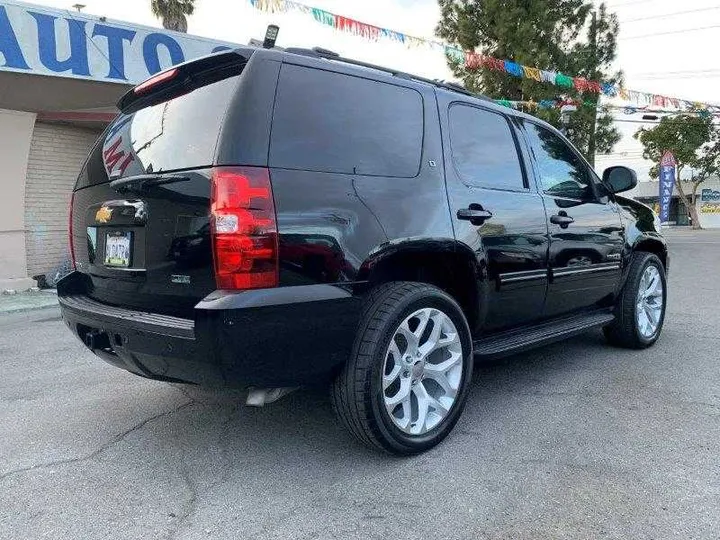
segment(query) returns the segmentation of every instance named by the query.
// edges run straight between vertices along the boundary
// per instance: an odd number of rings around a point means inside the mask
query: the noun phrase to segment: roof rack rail
[[[319,47],[313,47],[312,49],[291,47],[285,49],[285,52],[316,58],[321,58],[338,61],[349,64],[381,71],[400,78],[419,81],[445,89],[457,92],[486,101],[492,101],[491,99],[481,94],[476,94],[466,89],[462,86],[456,83],[444,81],[437,79],[430,79],[385,67],[357,60],[342,57],[339,53]]]
[[[472,92],[468,90],[460,84],[449,81],[447,81],[436,79],[436,84],[441,87],[448,89],[454,90],[460,92],[464,94],[475,96]]]
[[[401,78],[414,79],[415,77],[401,71],[379,66],[361,61],[342,57],[339,53],[318,47],[313,47],[312,49],[302,48],[296,48],[286,48],[285,52],[316,58],[321,58],[338,61],[362,67],[378,70]]]

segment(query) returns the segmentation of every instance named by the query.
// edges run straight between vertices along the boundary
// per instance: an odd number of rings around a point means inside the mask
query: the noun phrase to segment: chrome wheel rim
[[[395,331],[386,353],[383,369],[382,387],[385,407],[392,422],[403,432],[413,435],[422,435],[436,427],[446,418],[456,401],[463,374],[463,351],[459,334],[452,320],[438,308],[424,308],[413,313],[404,320]]]
[[[650,338],[654,336],[659,327],[662,315],[664,300],[664,290],[661,276],[657,267],[650,265],[645,270],[642,275],[640,282],[636,306],[636,319],[638,328],[641,335],[646,338]]]

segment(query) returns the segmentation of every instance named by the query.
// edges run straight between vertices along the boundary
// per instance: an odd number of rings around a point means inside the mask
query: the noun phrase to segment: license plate
[[[108,266],[117,267],[129,267],[131,260],[131,243],[132,233],[128,232],[114,232],[106,234],[105,255],[104,265]]]

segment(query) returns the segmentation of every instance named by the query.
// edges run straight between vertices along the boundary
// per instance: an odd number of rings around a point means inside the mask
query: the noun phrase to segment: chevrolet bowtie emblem
[[[101,223],[108,223],[112,217],[112,213],[113,209],[106,206],[102,206],[96,213],[95,218],[96,222]]]

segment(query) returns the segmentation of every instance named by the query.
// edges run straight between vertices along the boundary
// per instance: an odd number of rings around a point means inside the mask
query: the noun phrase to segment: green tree
[[[693,228],[701,228],[697,213],[696,204],[697,191],[700,185],[711,176],[720,173],[720,132],[712,117],[695,114],[684,114],[663,117],[657,125],[652,128],[642,128],[633,136],[642,143],[644,149],[643,157],[656,163],[649,172],[652,178],[659,178],[660,159],[666,151],[672,152],[677,162],[677,188],[687,212],[692,220]],[[682,171],[689,166],[693,171],[691,198],[688,200],[683,183],[680,179]]]
[[[616,77],[608,73],[616,54],[618,26],[616,16],[608,13],[603,4],[593,13],[593,3],[583,0],[439,0],[441,19],[436,30],[439,37],[465,50],[476,50],[493,57],[512,60],[520,64],[584,77],[591,80],[612,80]],[[572,89],[563,90],[553,85],[485,69],[473,71],[467,70],[462,60],[449,57],[448,62],[453,73],[469,90],[482,93],[497,99],[542,101],[555,98],[562,94],[569,94],[584,101],[597,102],[598,94],[587,92],[579,93]],[[609,153],[620,138],[608,115],[603,113],[596,119],[596,109],[592,107],[581,107],[571,116],[567,131],[569,137],[588,158],[593,163],[595,153]],[[533,112],[539,117],[556,126],[561,126],[560,112],[555,109]]]
[[[608,12],[604,3],[591,12],[586,40],[580,40],[574,44],[570,52],[571,72],[589,80],[617,83],[622,79],[622,73],[611,73],[610,69],[617,55],[617,38],[619,31],[619,24],[616,16]],[[580,108],[572,117],[568,133],[573,142],[582,150],[593,165],[596,154],[609,154],[622,137],[615,127],[612,116],[605,112],[598,113],[599,94],[592,92],[582,92],[579,97],[584,102],[591,102],[593,106]]]
[[[151,7],[153,15],[162,19],[163,27],[167,29],[186,33],[188,29],[187,15],[193,15],[195,7],[195,0],[151,0]]]

